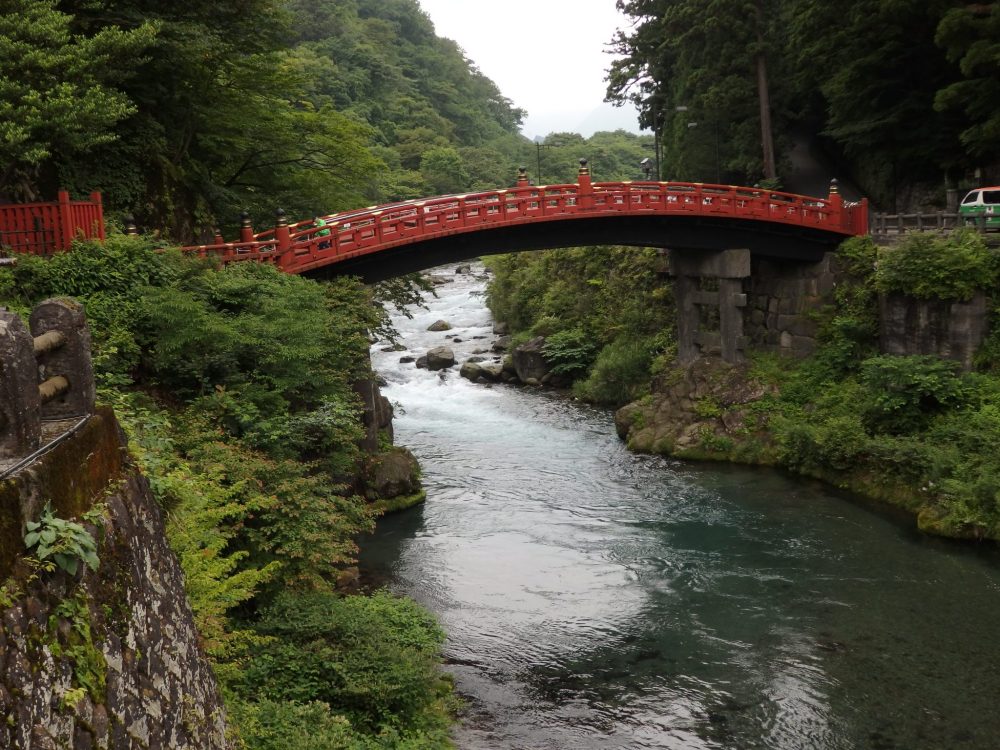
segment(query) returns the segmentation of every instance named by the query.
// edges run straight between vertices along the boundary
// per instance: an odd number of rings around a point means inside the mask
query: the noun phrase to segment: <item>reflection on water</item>
[[[788,748],[901,750],[998,747],[1000,721],[994,706],[1000,691],[997,637],[1000,607],[1000,568],[994,555],[919,537],[907,526],[814,485],[762,470],[682,463],[628,454],[615,437],[610,415],[550,393],[468,383],[453,372],[442,375],[397,362],[401,354],[419,354],[457,335],[459,361],[489,344],[490,322],[479,295],[481,281],[459,275],[426,310],[396,321],[411,352],[372,353],[389,384],[384,393],[397,404],[396,437],[420,458],[429,495],[426,505],[384,520],[363,551],[363,565],[436,612],[449,635],[445,657],[469,708],[457,738],[460,748]],[[455,326],[444,334],[425,331],[439,317]]]

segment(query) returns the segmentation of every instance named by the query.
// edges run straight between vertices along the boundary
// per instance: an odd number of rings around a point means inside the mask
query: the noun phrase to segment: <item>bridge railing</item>
[[[71,201],[68,191],[59,191],[57,202],[47,203],[37,202],[33,203],[0,205],[0,247],[14,252],[37,255],[49,255],[69,249],[73,240],[81,236],[87,239],[105,240],[102,198],[99,192],[91,193],[89,201]]]
[[[289,225],[280,212],[275,228],[254,234],[246,220],[239,242],[187,247],[185,251],[217,256],[225,263],[250,259],[274,263],[289,271],[298,271],[423,239],[432,239],[478,228],[509,226],[542,219],[556,220],[578,216],[611,216],[624,213],[642,214],[722,216],[797,225],[848,235],[868,233],[867,201],[856,204],[845,203],[833,185],[828,198],[815,198],[756,188],[683,182],[608,182],[591,184],[584,167],[579,184],[529,186],[524,179],[514,188],[404,202],[324,216],[325,225],[316,228],[310,220]]]

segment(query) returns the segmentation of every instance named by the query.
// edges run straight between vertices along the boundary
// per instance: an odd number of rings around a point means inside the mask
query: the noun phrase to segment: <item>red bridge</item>
[[[326,227],[315,227],[311,220],[288,224],[280,213],[276,228],[255,235],[246,217],[239,241],[183,248],[187,252],[218,256],[223,262],[252,261],[273,263],[291,273],[317,276],[348,273],[373,281],[481,255],[524,250],[606,244],[693,249],[748,248],[754,255],[814,261],[848,236],[868,233],[867,202],[845,203],[834,186],[826,199],[745,187],[677,182],[618,182],[592,183],[585,162],[581,162],[578,184],[530,186],[523,169],[514,188],[390,204],[325,216]]]
[[[349,273],[374,281],[477,256],[523,250],[607,244],[708,250],[747,248],[755,255],[815,261],[846,237],[868,233],[867,201],[846,204],[833,185],[828,198],[816,198],[746,187],[676,182],[619,182],[593,183],[583,161],[577,184],[530,186],[522,168],[516,188],[396,203],[324,216],[326,227],[315,227],[310,219],[289,225],[280,213],[276,228],[255,234],[245,217],[240,241],[188,247],[184,251],[219,257],[223,262],[252,261],[274,263],[287,272],[315,276]]]

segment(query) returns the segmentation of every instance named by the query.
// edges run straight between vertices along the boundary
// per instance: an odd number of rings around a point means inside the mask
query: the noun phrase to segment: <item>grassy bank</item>
[[[221,681],[237,748],[437,748],[449,746],[451,688],[438,669],[443,634],[429,615],[413,603],[382,592],[366,597],[342,593],[355,576],[357,536],[372,529],[377,509],[363,497],[362,406],[351,385],[370,376],[368,331],[384,331],[388,321],[369,289],[349,279],[319,284],[252,263],[219,269],[206,262],[155,251],[142,239],[114,236],[103,246],[85,243],[53,259],[22,258],[14,268],[0,268],[0,302],[23,312],[45,296],[72,296],[84,302],[92,331],[100,400],[114,407],[129,436],[131,450],[167,515],[169,542],[181,560],[202,640]]]

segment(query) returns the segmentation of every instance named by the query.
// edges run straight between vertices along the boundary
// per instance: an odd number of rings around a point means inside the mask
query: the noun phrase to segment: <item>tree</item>
[[[0,184],[0,190],[13,199],[39,200],[39,172],[56,155],[70,160],[92,147],[116,140],[115,125],[136,110],[131,100],[115,86],[123,80],[119,71],[127,68],[124,60],[139,53],[155,37],[156,25],[144,22],[129,32],[111,25],[90,36],[71,33],[71,17],[56,8],[56,0],[12,0],[0,14]]]
[[[993,3],[953,8],[946,13],[937,28],[936,41],[945,51],[950,62],[958,64],[963,79],[950,84],[938,91],[935,100],[935,108],[941,112],[962,111],[969,119],[968,125],[960,134],[961,141],[972,156],[981,162],[990,163],[1000,159],[1000,108],[996,107],[1000,99],[1000,5]]]

